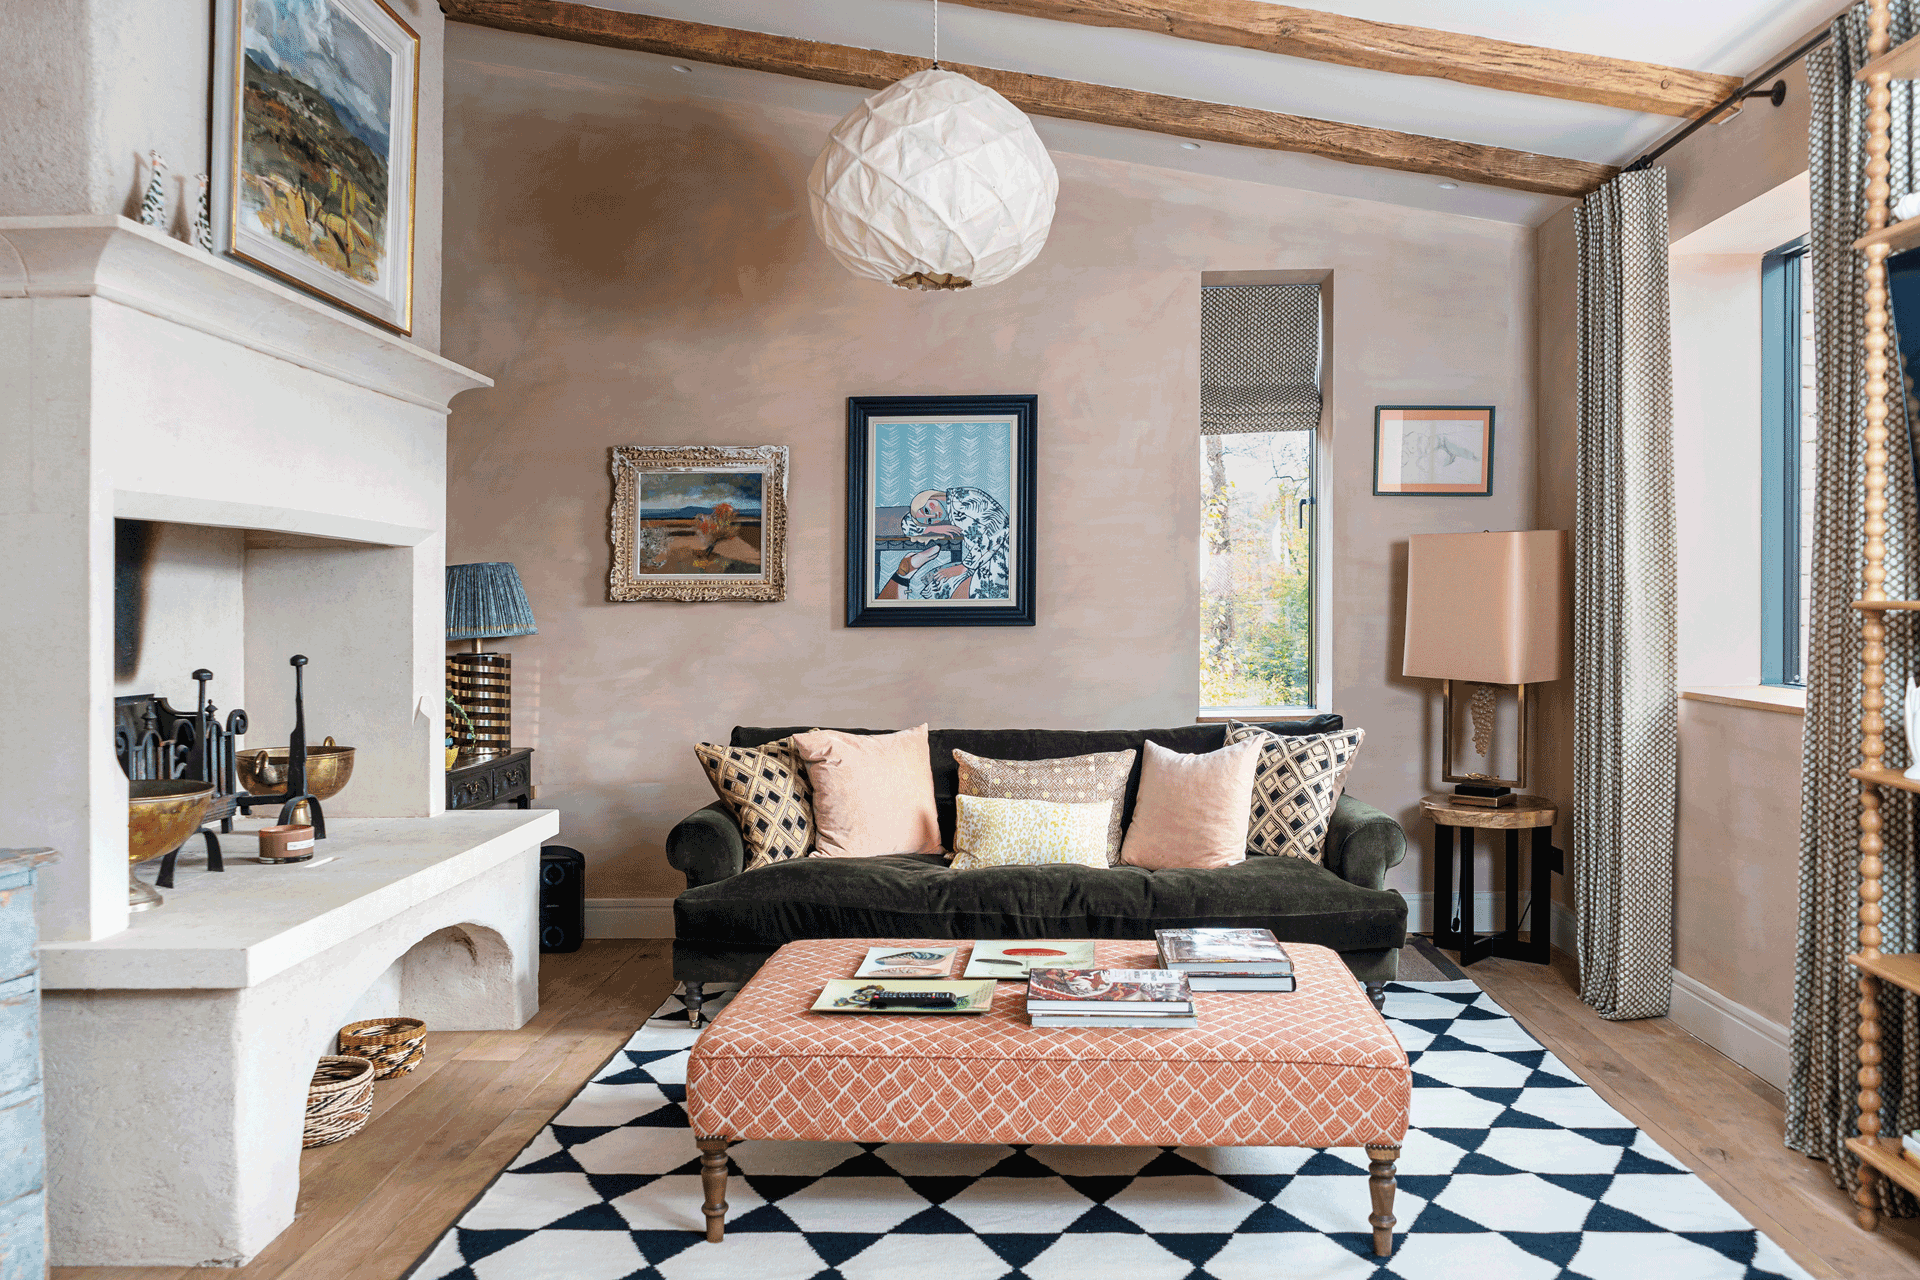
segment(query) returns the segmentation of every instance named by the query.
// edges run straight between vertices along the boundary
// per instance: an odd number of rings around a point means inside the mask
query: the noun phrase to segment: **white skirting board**
[[[588,898],[585,902],[585,930],[587,938],[670,938],[674,936],[673,898]]]
[[[1736,1002],[1676,969],[1673,974],[1673,991],[1669,1017],[1690,1034],[1784,1092],[1790,1077],[1790,1029]]]
[[[1479,891],[1474,896],[1474,932],[1485,934],[1504,927],[1506,906],[1505,891]],[[1424,934],[1433,932],[1433,895],[1429,892],[1402,892],[1409,905],[1408,930]],[[1553,946],[1572,955],[1575,950],[1574,916],[1571,910],[1555,900],[1551,905],[1553,913],[1552,928]],[[1532,929],[1532,919],[1527,912],[1528,900],[1522,897],[1523,929]]]

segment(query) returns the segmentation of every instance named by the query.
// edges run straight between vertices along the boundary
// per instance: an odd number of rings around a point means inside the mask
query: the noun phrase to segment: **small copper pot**
[[[290,863],[310,860],[314,855],[314,828],[309,825],[279,825],[262,828],[258,831],[259,843],[259,861],[271,863]]]

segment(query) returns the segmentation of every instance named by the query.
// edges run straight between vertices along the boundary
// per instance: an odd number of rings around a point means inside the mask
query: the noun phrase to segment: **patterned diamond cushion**
[[[957,797],[957,823],[952,870],[965,870],[988,866],[1028,866],[1068,863],[1104,868],[1107,864],[1106,846],[1110,815],[1117,802],[1073,803],[983,797],[964,794]]]
[[[1105,864],[1117,865],[1122,839],[1122,819],[1128,784],[1137,752],[1128,750],[1054,759],[1019,761],[987,759],[955,748],[952,753],[959,769],[959,795],[1016,800],[1037,800],[1068,804],[1089,804],[1112,801],[1106,834]]]
[[[804,857],[814,849],[813,788],[789,737],[758,748],[740,748],[700,742],[694,750],[716,794],[729,806],[741,829],[749,859],[744,869],[755,869],[779,862]]]
[[[1308,736],[1284,737],[1238,722],[1230,722],[1227,738],[1233,744],[1257,737],[1263,740],[1251,805],[1248,850],[1249,854],[1286,855],[1321,863],[1329,823],[1350,769],[1366,734],[1362,728]]]

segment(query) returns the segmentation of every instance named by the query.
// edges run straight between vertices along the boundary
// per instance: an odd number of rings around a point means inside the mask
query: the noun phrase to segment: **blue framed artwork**
[[[853,397],[848,400],[848,528],[846,617],[848,626],[983,626],[1034,625],[1036,395],[951,397]]]

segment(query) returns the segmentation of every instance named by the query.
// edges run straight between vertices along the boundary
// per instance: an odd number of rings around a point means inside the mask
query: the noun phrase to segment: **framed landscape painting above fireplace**
[[[611,452],[614,495],[610,533],[613,556],[608,598],[617,601],[778,601],[784,599],[786,560],[786,446],[619,446]]]
[[[411,332],[415,170],[420,44],[417,34],[383,0],[216,0],[211,214],[216,249],[403,335]]]
[[[855,397],[848,400],[848,524],[846,616],[847,626],[1034,626],[1037,396],[991,396]]]

